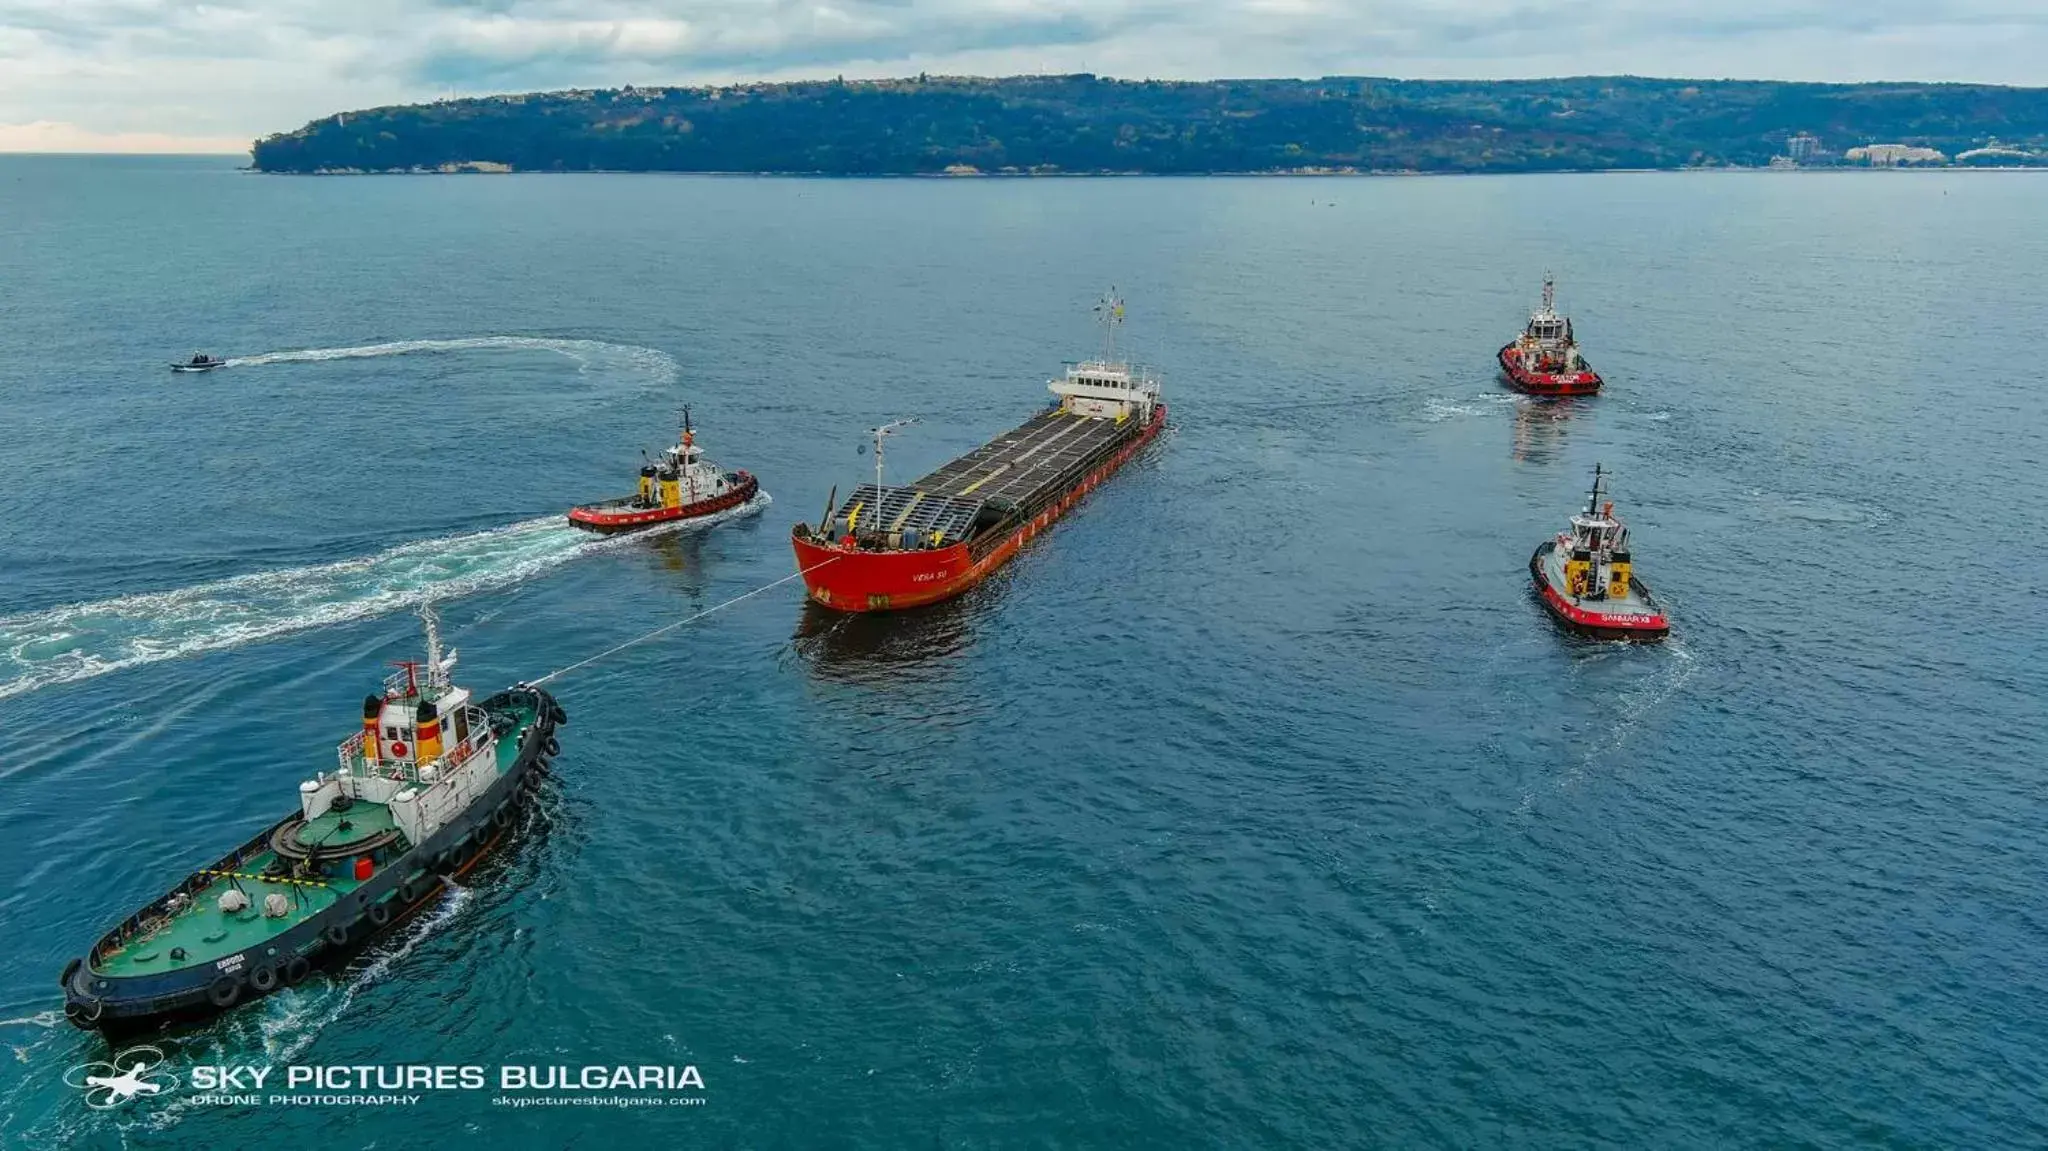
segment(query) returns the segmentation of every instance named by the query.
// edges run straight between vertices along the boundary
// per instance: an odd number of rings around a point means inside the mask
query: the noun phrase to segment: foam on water
[[[772,500],[765,492],[739,507],[687,523],[601,538],[568,526],[561,517],[549,516],[490,530],[412,542],[366,557],[304,567],[243,575],[190,587],[57,607],[0,619],[0,699],[128,668],[269,639],[303,630],[365,618],[517,583],[585,555],[653,534],[699,531],[734,518],[760,513]]]
[[[1475,396],[1457,397],[1432,396],[1424,398],[1423,422],[1436,423],[1464,417],[1488,415],[1505,407],[1514,407],[1521,401],[1515,394],[1503,392],[1487,392]]]
[[[663,382],[673,381],[679,373],[676,361],[666,353],[652,348],[594,340],[502,335],[443,339],[414,339],[356,346],[277,351],[228,359],[224,366],[232,368],[298,363],[311,363],[428,353],[448,353],[484,350],[526,350],[551,352],[576,360],[584,372],[597,366],[622,360],[645,375]]]

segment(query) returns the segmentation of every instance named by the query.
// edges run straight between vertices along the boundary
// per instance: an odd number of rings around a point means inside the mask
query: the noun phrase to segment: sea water
[[[1404,179],[851,181],[606,176],[330,179],[257,177],[219,160],[0,159],[0,1022],[0,1141],[8,1146],[591,1145],[636,1130],[684,1145],[1681,1146],[2023,1145],[2048,1141],[2041,698],[2048,403],[2038,380],[2048,256],[2040,176],[1983,173],[1693,174]],[[890,442],[889,475],[911,478],[1024,419],[1061,363],[1096,349],[1091,306],[1111,288],[1127,301],[1126,343],[1164,373],[1173,429],[990,582],[957,602],[902,617],[831,617],[786,584],[562,677],[563,751],[516,848],[356,964],[162,1043],[179,1089],[93,1112],[65,1073],[112,1052],[62,1022],[56,974],[117,919],[290,808],[391,661],[419,654],[414,605],[437,602],[464,681],[481,692],[550,672],[790,574],[789,528],[873,473],[862,429],[910,415],[923,422]],[[188,1083],[199,1067],[415,1067],[694,1067],[690,1106],[538,1106],[455,1089],[404,1103],[200,1102]],[[1597,460],[1675,631],[1661,647],[1588,643],[1559,634],[1527,592],[1527,555],[1581,504]],[[687,402],[711,459],[755,472],[775,501],[709,529],[597,542],[560,524],[569,504],[626,493]],[[1492,356],[1521,326],[1549,271],[1607,394],[1551,404],[1504,392]],[[197,348],[232,361],[207,375],[167,371]]]

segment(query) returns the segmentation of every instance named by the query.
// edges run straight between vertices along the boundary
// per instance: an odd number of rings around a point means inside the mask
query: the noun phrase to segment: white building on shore
[[[1949,157],[1934,148],[1901,144],[1873,144],[1849,149],[1845,154],[1845,159],[1851,163],[1865,163],[1874,167],[1946,163]]]

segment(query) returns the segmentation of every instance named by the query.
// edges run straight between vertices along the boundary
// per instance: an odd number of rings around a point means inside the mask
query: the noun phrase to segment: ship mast
[[[873,451],[875,459],[875,477],[874,514],[878,532],[881,524],[880,516],[883,493],[884,457],[884,442],[887,437],[920,421],[916,417],[911,417],[890,422],[870,430],[873,438]],[[850,527],[857,531],[857,522]]]
[[[1596,469],[1594,483],[1590,494],[1587,512],[1587,516],[1597,516],[1603,477],[1609,474],[1604,472],[1602,466],[1596,462]]]
[[[1115,345],[1116,331],[1123,319],[1124,307],[1122,300],[1116,294],[1116,290],[1114,285],[1093,310],[1101,317],[1105,340],[1103,361],[1106,366],[1117,363]]]
[[[693,504],[698,500],[694,479],[694,464],[691,458],[691,448],[694,441],[690,418],[690,407],[686,404],[682,408],[683,428],[681,440],[683,451],[683,464],[690,492],[690,499]]]
[[[1546,271],[1543,283],[1541,308],[1544,313],[1549,314],[1554,312],[1554,280],[1550,272]]]
[[[441,643],[438,627],[439,618],[430,599],[419,606],[418,613],[423,623],[426,635],[428,673],[427,680],[429,687],[436,686],[445,676]]]

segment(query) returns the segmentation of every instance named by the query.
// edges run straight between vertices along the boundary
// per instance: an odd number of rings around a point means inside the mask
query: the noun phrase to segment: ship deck
[[[942,496],[1027,503],[1045,486],[1056,482],[1076,465],[1123,436],[1128,429],[1125,421],[1074,415],[1055,409],[1040,413],[1012,431],[994,439],[916,481],[912,486]]]
[[[321,913],[360,886],[351,873],[312,881],[293,882],[262,877],[277,857],[268,849],[243,860],[232,875],[217,875],[195,894],[186,910],[163,919],[153,930],[141,932],[117,949],[102,955],[93,969],[109,977],[149,975],[206,964],[264,942]],[[345,815],[352,827],[345,833],[339,831],[342,814],[327,813],[307,824],[302,839],[339,846],[344,842],[359,842],[394,826],[388,806],[358,800]],[[499,773],[509,770],[518,756],[517,735],[499,740],[495,748]],[[224,913],[217,904],[221,896],[238,885],[250,898],[250,907],[236,913]],[[291,910],[284,917],[266,917],[261,910],[265,897],[274,892],[285,894]],[[183,948],[185,957],[176,961],[169,956],[173,948]],[[521,708],[521,732],[533,718]]]
[[[102,956],[94,970],[108,976],[136,976],[162,973],[207,964],[280,935],[338,902],[359,885],[352,875],[304,882],[264,879],[262,874],[276,858],[269,850],[244,861],[234,878],[218,875],[194,897],[187,909],[162,921],[153,931],[142,932],[117,950]],[[230,914],[218,908],[219,897],[238,885],[250,897],[250,907]],[[284,893],[291,909],[284,917],[265,917],[262,908],[265,897],[273,892]],[[358,803],[350,815],[367,817],[372,810],[383,813],[388,824],[390,812],[379,805]],[[178,947],[186,952],[183,959],[173,959],[170,953]]]
[[[1640,582],[1631,578],[1629,590],[1624,596],[1572,600],[1570,605],[1584,612],[1601,615],[1626,615],[1661,614],[1662,609],[1647,595],[1643,594]],[[1542,563],[1546,578],[1556,590],[1566,587],[1563,553],[1558,547],[1552,547],[1543,555]]]
[[[896,533],[910,528],[939,543],[968,536],[984,506],[1027,507],[1065,483],[1079,468],[1134,431],[1133,422],[1077,415],[1051,408],[906,486],[886,486],[878,493],[872,482],[858,487],[833,516],[834,526],[858,524],[859,530]]]

